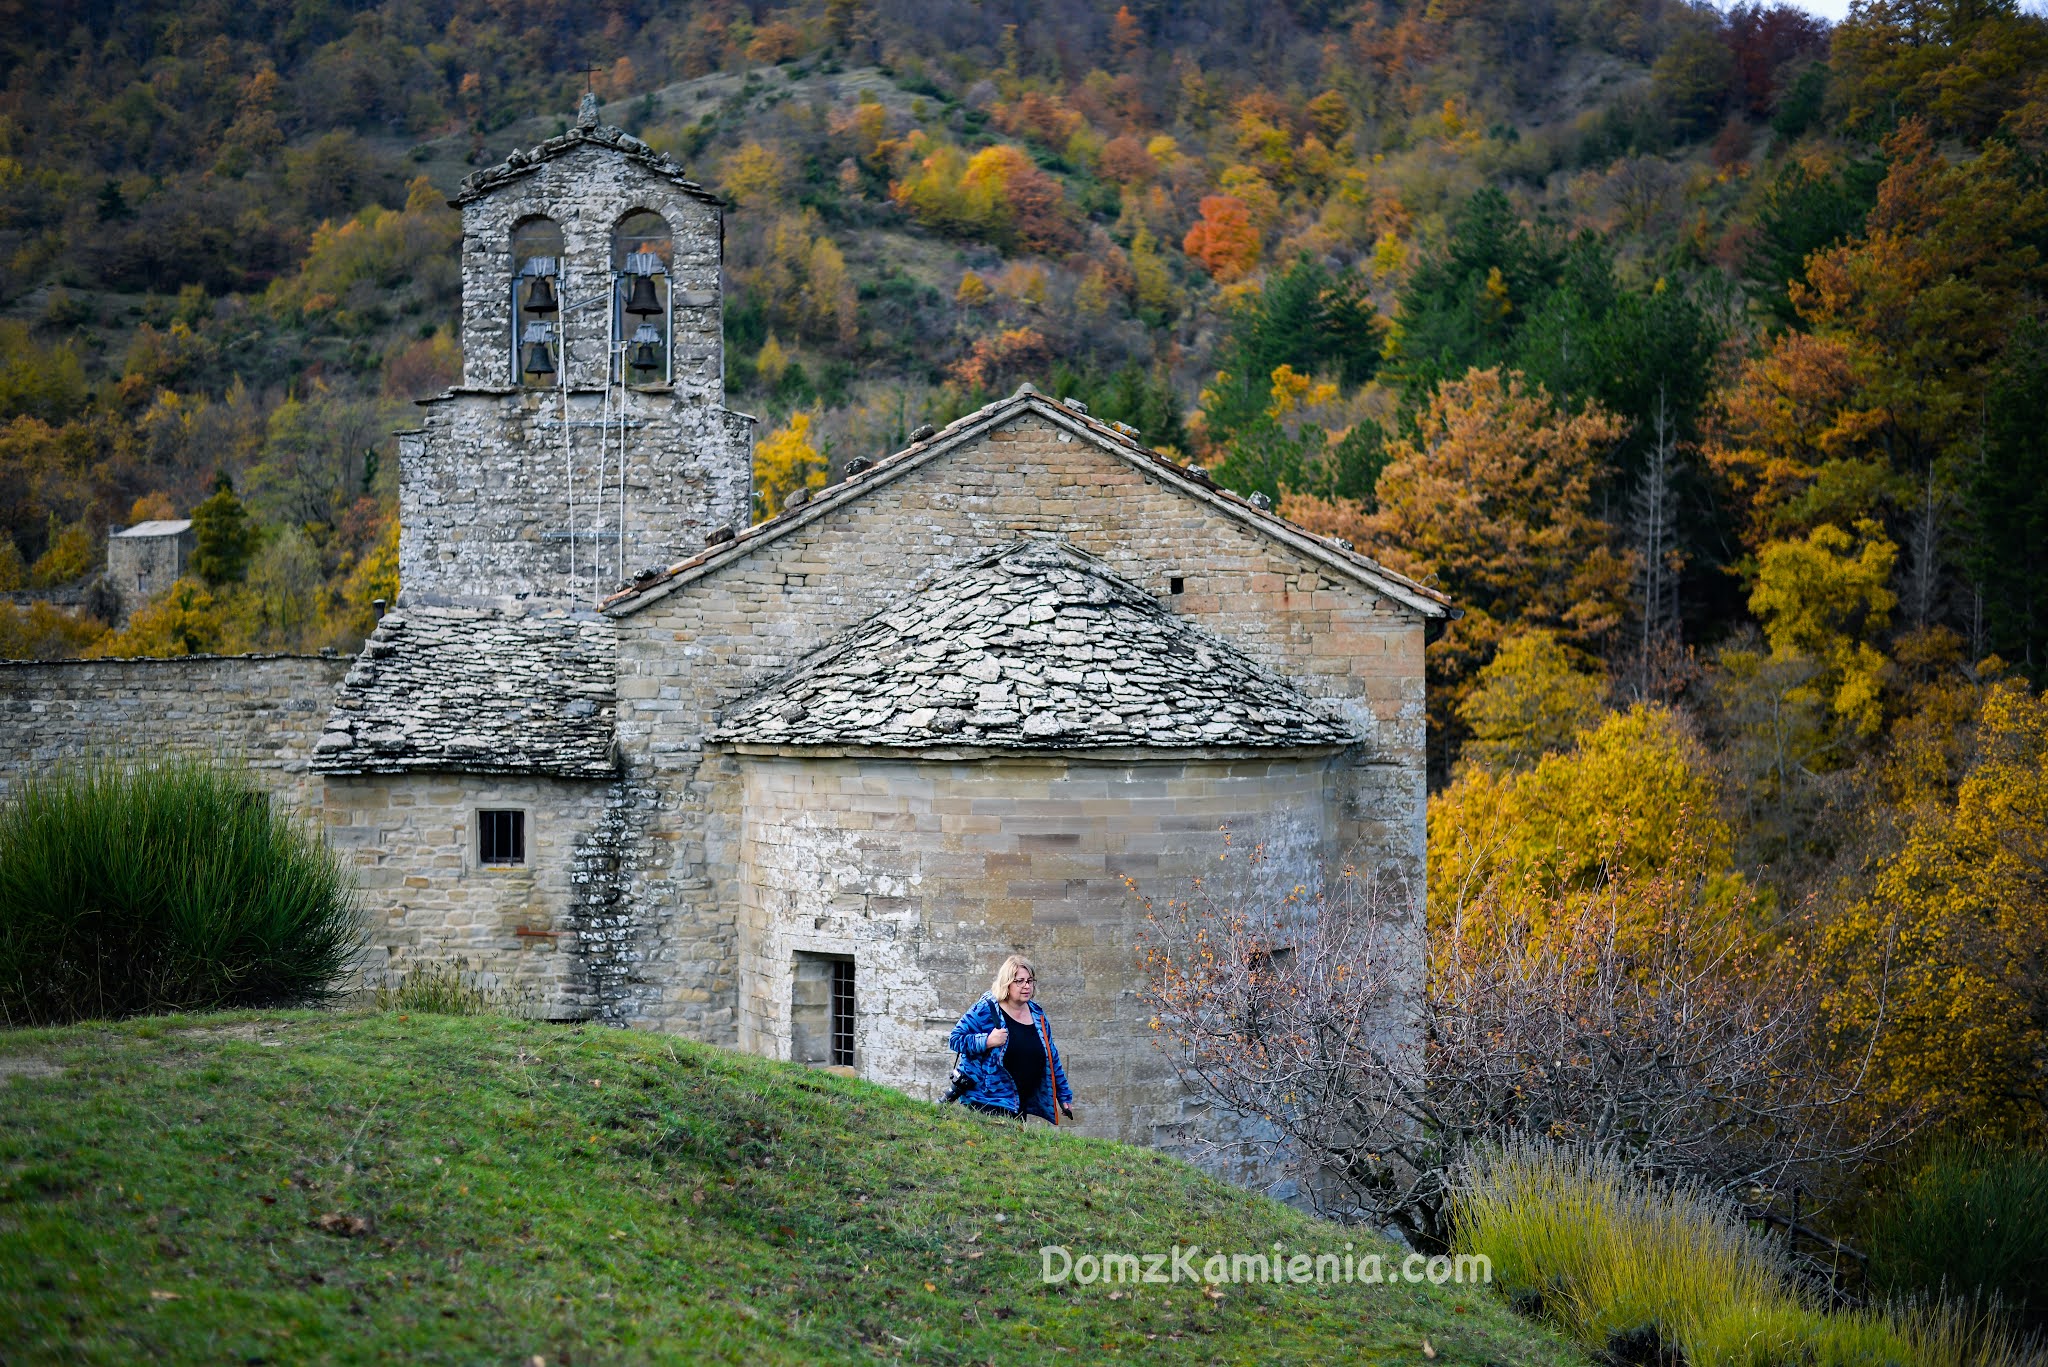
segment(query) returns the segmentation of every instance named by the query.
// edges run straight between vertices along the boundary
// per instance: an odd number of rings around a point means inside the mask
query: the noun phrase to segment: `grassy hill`
[[[1515,1319],[1489,1290],[1448,1286],[1254,1286],[1041,1284],[1039,1246],[1144,1252],[1197,1242],[1206,1250],[1336,1252],[1377,1242],[1225,1186],[1151,1151],[938,1109],[875,1086],[646,1034],[475,1017],[285,1013],[169,1018],[0,1035],[0,1349],[8,1361],[434,1361],[1018,1362],[1129,1361],[1425,1363],[1510,1363],[1523,1367],[1576,1360],[1556,1339]]]

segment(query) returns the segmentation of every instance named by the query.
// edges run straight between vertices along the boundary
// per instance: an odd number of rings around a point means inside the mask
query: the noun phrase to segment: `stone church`
[[[1167,894],[1216,861],[1224,839],[1262,842],[1291,879],[1343,858],[1420,878],[1424,853],[1424,636],[1451,609],[1441,596],[1143,446],[1142,434],[1026,387],[749,525],[752,419],[724,407],[720,282],[723,203],[646,144],[600,123],[588,99],[574,128],[463,183],[463,378],[400,437],[402,596],[340,679],[277,687],[237,736],[358,868],[373,938],[372,972],[461,958],[556,1016],[663,1029],[937,1096],[952,1062],[945,1035],[1008,952],[1034,957],[1087,1132],[1175,1147],[1205,1126],[1185,1103],[1138,1002],[1137,907],[1128,885]],[[283,664],[126,662],[181,678],[187,701]],[[82,676],[54,676],[37,727],[84,714]],[[0,677],[0,720],[27,717],[17,686]]]

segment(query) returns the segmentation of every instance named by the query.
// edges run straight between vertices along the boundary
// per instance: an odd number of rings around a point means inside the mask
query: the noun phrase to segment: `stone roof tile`
[[[1061,542],[1033,540],[984,555],[907,600],[873,616],[729,711],[712,738],[734,744],[1030,748],[1133,748],[1286,747],[1345,745],[1361,739],[1349,723],[1324,713],[1309,697],[1232,646],[1178,616],[1089,555]]]
[[[410,606],[383,618],[340,688],[311,765],[316,771],[336,774],[452,771],[606,778],[615,776],[615,638],[610,621],[560,610]]]

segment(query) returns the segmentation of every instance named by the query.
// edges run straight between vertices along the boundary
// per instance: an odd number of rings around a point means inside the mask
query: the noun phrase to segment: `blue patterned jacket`
[[[961,1056],[961,1070],[976,1083],[962,1100],[1015,1112],[1020,1108],[1016,1084],[1004,1064],[1008,1044],[991,1048],[986,1037],[999,1028],[1024,1029],[1010,1019],[992,996],[985,994],[954,1026],[948,1046]],[[1056,1094],[1061,1107],[1071,1107],[1072,1096],[1046,1014],[1035,1001],[1028,1004],[1049,1064],[1050,1085],[1041,1085],[1029,1110],[1056,1125],[1060,1123],[1057,1110],[1050,1102]]]

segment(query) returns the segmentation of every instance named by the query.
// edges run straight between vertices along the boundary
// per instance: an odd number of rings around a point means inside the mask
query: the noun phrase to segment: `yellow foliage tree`
[[[1409,253],[1404,243],[1390,231],[1381,233],[1375,243],[1372,258],[1372,269],[1374,280],[1379,281],[1400,276],[1407,266]]]
[[[1888,661],[1868,640],[1886,626],[1897,599],[1888,586],[1898,550],[1875,522],[1866,519],[1857,521],[1854,535],[1833,524],[1822,524],[1803,539],[1773,542],[1762,549],[1749,605],[1760,618],[1775,656],[1805,656],[1824,667],[1816,682],[1836,716],[1863,736],[1874,734],[1882,722],[1882,687]]]
[[[394,515],[386,516],[380,533],[350,569],[326,607],[323,630],[326,643],[350,650],[375,628],[375,600],[396,604],[400,592],[399,519]]]
[[[96,619],[62,610],[46,602],[37,601],[22,605],[0,602],[0,659],[53,659],[78,657],[107,632],[106,626]],[[0,551],[12,546],[8,541]]]
[[[1226,168],[1219,178],[1219,188],[1224,195],[1233,197],[1243,204],[1253,226],[1262,234],[1270,231],[1279,221],[1281,208],[1278,195],[1266,178],[1259,171],[1247,166],[1238,165]]]
[[[1129,250],[1137,303],[1141,309],[1154,311],[1171,316],[1174,310],[1174,290],[1170,270],[1152,234],[1141,223],[1132,238]]]
[[[49,545],[30,569],[30,584],[36,587],[49,587],[72,583],[91,573],[102,561],[101,547],[85,522],[81,521],[64,527],[52,538]]]
[[[1491,660],[1477,675],[1475,687],[1458,709],[1472,733],[1462,752],[1462,761],[1498,772],[1531,768],[1547,754],[1569,749],[1578,733],[1599,721],[1605,680],[1583,670],[1579,660],[1559,642],[1554,632],[1538,629],[1518,633],[1504,640]]]
[[[812,335],[836,340],[842,344],[851,343],[856,335],[856,297],[843,254],[831,238],[821,235],[813,240],[807,260],[802,300],[805,323]]]
[[[2048,702],[2018,682],[1995,686],[1984,699],[1978,725],[1976,755],[1951,804],[1931,804],[1915,814],[1904,846],[1882,865],[1868,899],[1826,929],[1819,948],[1833,988],[1828,1001],[1834,1045],[1846,1057],[1873,1057],[1865,1102],[1877,1116],[1926,1112],[1978,1137],[2039,1141],[2048,1136],[2048,865]]]
[[[134,613],[126,627],[101,638],[86,652],[89,658],[161,657],[230,653],[247,648],[248,638],[234,589],[213,590],[203,580],[188,577],[177,580],[170,588]]]
[[[1101,318],[1108,315],[1115,301],[1115,292],[1103,267],[1099,263],[1090,269],[1076,288],[1074,299],[1075,311],[1084,318]]]
[[[790,355],[774,333],[770,331],[755,358],[755,367],[760,380],[771,389],[779,382],[791,363]]]
[[[844,343],[853,340],[858,322],[856,297],[842,250],[829,236],[817,231],[820,225],[814,212],[807,210],[802,214],[779,217],[768,233],[761,264],[743,276],[762,300],[770,323],[806,337]]]
[[[993,293],[985,279],[978,273],[971,270],[963,273],[955,294],[955,303],[965,308],[977,308],[987,304]]]
[[[395,212],[373,204],[344,224],[322,223],[314,232],[310,248],[297,273],[274,280],[265,295],[271,309],[284,316],[327,314],[336,325],[354,326],[364,322],[344,303],[362,292],[354,287],[365,284],[379,298],[410,280],[432,278],[450,260],[461,237],[460,220],[427,178],[418,176],[409,187],[405,209]]]
[[[1478,894],[1526,900],[1532,910],[1597,892],[1609,874],[1657,878],[1682,869],[1708,880],[1710,904],[1725,908],[1747,898],[1732,868],[1730,832],[1717,813],[1717,791],[1710,759],[1679,713],[1659,704],[1640,704],[1582,733],[1573,748],[1544,756],[1528,772],[1498,774],[1470,765],[1429,804],[1428,906],[1433,934],[1451,925]],[[1654,924],[1636,928],[1652,935]]]
[[[1283,363],[1271,372],[1267,416],[1281,420],[1298,411],[1334,402],[1338,396],[1338,386],[1332,382],[1317,382],[1312,376],[1296,371],[1291,365]]]
[[[779,150],[769,148],[756,141],[749,141],[729,156],[722,167],[722,183],[726,192],[740,204],[751,207],[777,206],[783,203],[793,178],[787,159]]]
[[[796,490],[823,488],[827,474],[827,459],[812,440],[814,416],[810,413],[800,412],[793,415],[787,424],[772,431],[757,443],[754,456],[755,507],[758,518],[773,516]]]
[[[246,585],[260,624],[261,643],[267,646],[300,647],[307,645],[317,629],[319,602],[323,585],[319,553],[303,530],[288,524],[271,536],[251,564]]]

